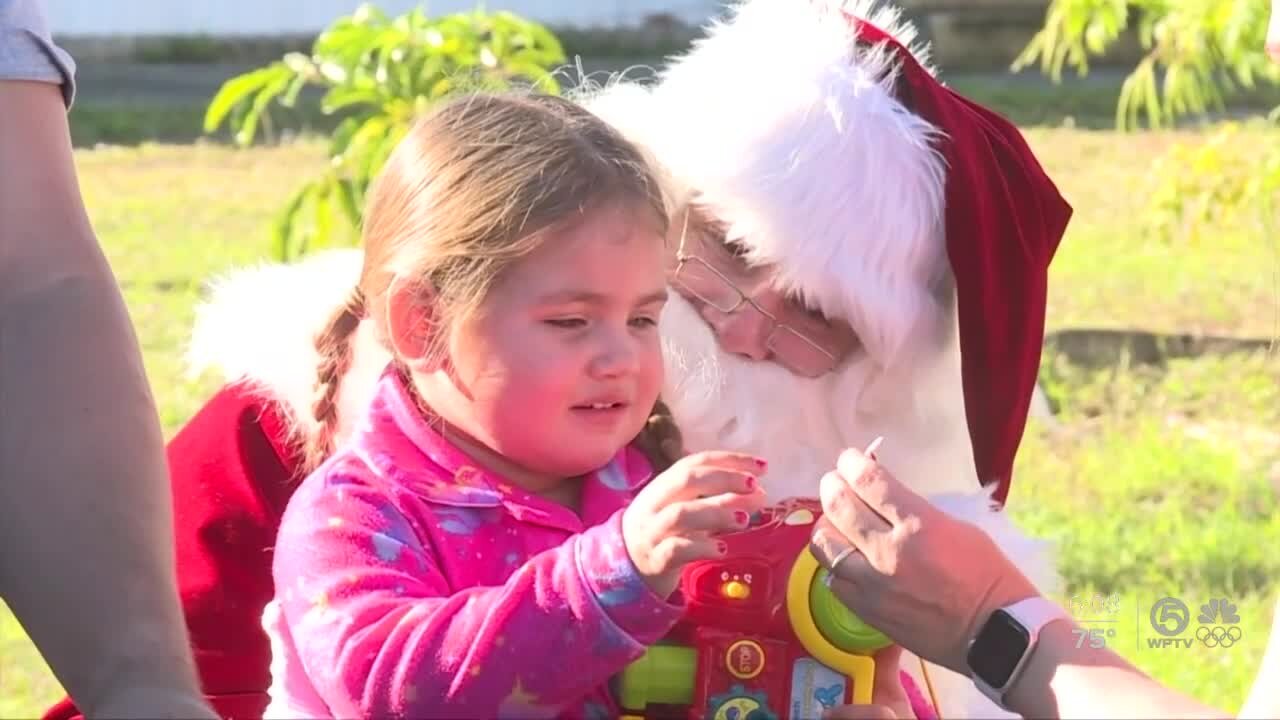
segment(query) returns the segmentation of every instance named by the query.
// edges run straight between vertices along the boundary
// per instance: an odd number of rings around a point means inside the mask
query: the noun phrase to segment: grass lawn
[[[1108,642],[1162,680],[1228,710],[1235,710],[1244,696],[1267,635],[1274,584],[1280,573],[1280,521],[1272,482],[1280,478],[1280,360],[1261,355],[1179,361],[1160,369],[1117,368],[1087,373],[1046,357],[1044,381],[1062,410],[1057,427],[1031,427],[1020,456],[1010,510],[1036,532],[1059,539],[1071,597],[1099,592],[1122,596]],[[317,142],[242,152],[214,146],[143,146],[78,151],[78,165],[92,218],[123,286],[140,333],[167,432],[173,432],[215,387],[212,379],[186,379],[181,354],[202,284],[212,275],[263,257],[269,249],[267,222],[291,189],[323,162]],[[1138,327],[1162,331],[1205,330],[1271,337],[1280,311],[1276,241],[1246,229],[1212,234],[1209,242],[1167,241],[1142,234],[1138,223],[1149,187],[1144,174],[1153,158],[1170,143],[1192,138],[1191,132],[1126,136],[1087,130],[1038,128],[1027,131],[1032,142],[1078,212],[1052,272],[1050,327]],[[1244,640],[1232,649],[1147,649],[1146,638],[1155,636],[1145,618],[1152,602],[1166,594],[1183,598],[1195,614],[1213,596],[1236,602]],[[33,716],[60,692],[12,617],[0,611],[0,716]],[[1265,141],[1254,135],[1238,138],[1242,152]]]

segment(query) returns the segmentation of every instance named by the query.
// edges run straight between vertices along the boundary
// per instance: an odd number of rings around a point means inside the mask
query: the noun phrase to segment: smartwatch
[[[1033,654],[1041,630],[1051,622],[1061,619],[1069,619],[1069,615],[1057,604],[1041,596],[1035,596],[994,611],[969,644],[966,660],[975,684],[991,700],[1007,711],[1006,698]]]

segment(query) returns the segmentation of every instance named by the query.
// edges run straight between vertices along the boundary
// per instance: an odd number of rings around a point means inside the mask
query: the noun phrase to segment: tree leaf
[[[296,257],[295,250],[291,247],[294,237],[294,229],[301,207],[312,191],[313,183],[307,183],[292,195],[276,218],[272,225],[272,235],[273,245],[277,259],[282,262],[288,262]]]
[[[280,64],[281,72],[277,72],[256,95],[250,108],[246,114],[242,125],[235,135],[237,143],[244,147],[252,144],[258,129],[258,120],[266,110],[271,101],[288,87],[290,80],[290,72]]]
[[[383,96],[376,88],[354,87],[350,85],[341,85],[332,88],[322,97],[320,105],[321,111],[326,114],[331,114],[356,105],[367,104],[376,106],[382,102]]]
[[[308,76],[303,74],[297,74],[291,81],[280,102],[283,106],[292,108],[296,105],[296,101],[301,91],[308,83]]]
[[[340,163],[344,156],[355,132],[361,126],[361,120],[357,117],[347,117],[340,123],[331,136],[329,148],[329,156],[332,163]]]
[[[275,77],[278,70],[272,65],[247,72],[224,82],[207,107],[203,126],[204,132],[210,133],[216,130],[230,111]]]
[[[339,204],[351,226],[358,230],[361,223],[361,214],[354,181],[343,179],[337,181],[336,187]]]
[[[330,175],[327,182],[318,183],[313,194],[314,241],[313,248],[320,249],[330,247],[332,238],[333,214],[334,209],[331,202],[336,178]]]

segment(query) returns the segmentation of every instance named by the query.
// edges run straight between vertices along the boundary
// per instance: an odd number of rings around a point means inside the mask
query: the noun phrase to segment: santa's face
[[[857,336],[847,323],[804,306],[800,301],[775,288],[776,267],[767,263],[751,263],[742,244],[725,236],[724,224],[692,205],[677,215],[672,225],[668,274],[672,287],[700,313],[723,351],[756,362],[772,362],[803,378],[817,378],[837,368],[858,346]]]
[[[689,451],[720,449],[750,452],[769,459],[770,472],[762,479],[767,493],[777,498],[816,495],[819,477],[832,468],[843,448],[864,446],[879,434],[892,438],[897,447],[881,454],[905,482],[926,493],[973,480],[957,470],[970,457],[960,394],[958,356],[952,343],[942,343],[933,351],[920,354],[917,364],[887,367],[869,355],[848,320],[818,313],[778,288],[775,279],[782,268],[752,257],[750,238],[738,241],[724,234],[725,224],[700,207],[674,214],[667,273],[674,292],[661,320],[667,376],[663,394]]]

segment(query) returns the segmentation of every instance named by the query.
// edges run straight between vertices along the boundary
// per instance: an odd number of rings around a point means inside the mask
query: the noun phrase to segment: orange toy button
[[[726,666],[729,672],[737,678],[745,680],[754,678],[762,672],[765,666],[765,654],[761,646],[752,640],[741,640],[732,644],[728,649],[725,656]]]
[[[722,594],[726,597],[737,600],[747,599],[750,594],[750,586],[737,580],[727,582],[722,585],[721,590]]]

